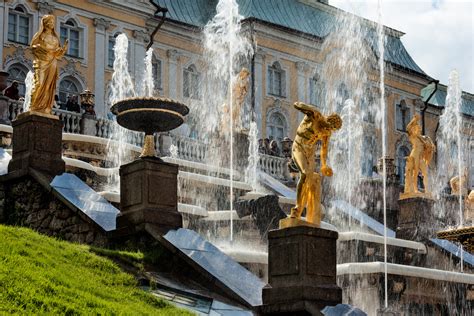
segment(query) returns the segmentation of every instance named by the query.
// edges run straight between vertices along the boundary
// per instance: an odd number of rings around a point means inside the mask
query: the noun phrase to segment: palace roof
[[[324,39],[334,28],[337,22],[337,13],[343,11],[328,5],[308,0],[238,0],[240,14],[244,16],[244,20],[254,19],[270,25],[317,38]],[[177,22],[200,28],[204,27],[209,20],[215,15],[217,0],[152,0],[158,5],[168,9],[167,19]],[[425,73],[415,62],[406,50],[400,38],[404,33],[385,27],[387,38],[385,46],[385,61],[397,68],[424,77],[428,77]],[[361,18],[372,31],[368,30],[369,37],[368,41],[377,57],[375,23]]]

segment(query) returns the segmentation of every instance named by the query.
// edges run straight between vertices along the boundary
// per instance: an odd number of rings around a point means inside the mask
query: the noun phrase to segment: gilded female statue
[[[306,208],[307,217],[307,222],[320,226],[321,175],[315,169],[315,155],[316,143],[321,140],[321,151],[320,155],[321,163],[320,173],[325,176],[332,176],[333,172],[331,168],[327,165],[327,154],[330,136],[335,131],[341,128],[343,122],[338,114],[332,114],[326,117],[319,112],[314,106],[308,105],[301,102],[295,102],[294,107],[306,115],[298,127],[292,147],[292,158],[300,172],[300,178],[297,187],[297,198],[295,207],[292,208],[290,217],[298,219],[300,218],[304,209]]]
[[[61,48],[59,38],[54,28],[55,22],[55,17],[51,15],[45,15],[41,21],[39,30],[34,36],[32,40],[31,45],[34,57],[33,65],[34,69],[34,79],[30,109],[33,112],[38,112],[47,114],[51,114],[58,76],[58,67],[57,62],[67,51],[68,42],[67,40]]]
[[[416,114],[407,126],[407,130],[412,149],[407,159],[405,174],[405,183],[404,192],[401,196],[402,198],[417,195],[422,195],[429,196],[428,185],[428,167],[435,150],[435,146],[429,137],[421,134],[421,127],[419,123],[420,116]],[[425,190],[424,194],[418,191],[418,176],[421,172],[423,179],[423,183]]]

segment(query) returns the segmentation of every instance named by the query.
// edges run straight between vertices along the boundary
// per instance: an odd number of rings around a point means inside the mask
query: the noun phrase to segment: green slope
[[[18,313],[23,314],[64,314],[68,315],[83,314],[94,315],[98,314],[151,315],[184,315],[188,313],[152,296],[136,287],[136,282],[132,275],[125,273],[111,260],[94,254],[88,246],[74,244],[41,235],[29,229],[0,225],[0,314]]]

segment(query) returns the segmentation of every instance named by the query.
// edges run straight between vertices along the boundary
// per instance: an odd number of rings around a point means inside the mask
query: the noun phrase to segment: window
[[[8,70],[9,76],[7,80],[7,83],[9,87],[13,81],[17,81],[18,83],[19,96],[25,96],[26,89],[25,82],[26,76],[28,72],[28,69],[27,69],[23,66],[19,64],[15,64],[11,66],[10,66]]]
[[[343,83],[341,83],[338,87],[337,91],[336,100],[336,109],[335,109],[337,113],[341,113],[342,110],[344,105],[344,102],[350,98],[348,90],[345,84]]]
[[[108,45],[108,56],[107,61],[108,59],[107,66],[109,67],[113,67],[114,60],[115,58],[114,49],[116,38],[118,35],[118,33],[113,36],[109,36]]]
[[[268,82],[268,94],[281,97],[284,97],[286,93],[285,92],[285,71],[283,71],[279,63],[275,62],[274,64],[268,67],[268,76],[267,80]]]
[[[310,104],[315,105],[321,107],[323,107],[323,88],[319,79],[319,75],[316,75],[309,79]]]
[[[200,75],[197,71],[196,66],[195,68],[194,64],[183,70],[183,96],[187,98],[196,99],[198,100],[201,99],[200,86],[199,87],[200,79]]]
[[[21,6],[19,5],[9,12],[8,21],[8,40],[10,41],[28,45],[29,41],[30,25],[30,17],[26,14],[26,10]]]
[[[402,185],[404,185],[405,175],[406,157],[408,157],[410,153],[409,149],[405,146],[400,146],[397,151],[397,173],[399,177],[400,183]]]
[[[81,36],[82,30],[78,27],[76,22],[70,18],[67,22],[61,24],[60,31],[60,38],[63,45],[67,38],[69,40],[69,44],[68,48],[67,55],[74,57],[82,57],[81,46]]]
[[[376,147],[374,139],[371,137],[366,136],[365,138],[364,136],[363,148],[362,169],[362,175],[368,177],[372,177],[373,172],[373,168],[375,165],[375,152],[374,152]]]
[[[116,39],[121,33],[122,32],[118,32],[113,35],[114,36],[110,35],[108,41],[108,42],[107,67],[113,68],[114,63],[115,59],[115,52],[114,48],[115,48]],[[128,70],[131,71],[131,43],[129,40],[128,43],[127,56],[128,66]]]
[[[79,84],[77,84],[75,79],[71,77],[66,77],[60,82],[59,89],[59,103],[62,104],[66,104],[68,96],[74,95],[78,95],[80,90],[79,88]]]
[[[153,55],[152,64],[152,69],[154,81],[155,89],[162,89],[162,62],[154,56]]]
[[[108,67],[113,67],[114,62],[115,58],[114,48],[117,36],[121,33],[117,33],[113,36],[109,36],[108,45],[108,64],[107,62]]]
[[[367,88],[362,98],[361,103],[361,110],[363,114],[363,119],[365,122],[374,123],[373,106],[374,102],[374,98],[372,92],[369,87]]]
[[[399,104],[396,105],[396,129],[400,131],[406,132],[406,127],[409,122],[411,118],[410,111],[410,109],[406,104],[405,100],[401,100]]]
[[[286,126],[287,126],[286,122],[286,118],[280,113],[274,113],[270,115],[267,125],[268,137],[269,138],[274,140],[278,140],[278,142],[281,142],[286,135]]]

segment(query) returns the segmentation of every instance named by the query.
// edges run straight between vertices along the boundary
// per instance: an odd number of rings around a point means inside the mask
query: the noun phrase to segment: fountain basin
[[[156,158],[154,135],[155,132],[165,132],[179,127],[184,121],[184,116],[189,113],[188,107],[181,103],[165,98],[143,97],[136,97],[122,100],[115,103],[111,108],[112,113],[116,115],[118,124],[127,129],[145,133],[145,140],[143,150],[140,156],[141,158],[148,157]]]
[[[145,134],[150,135],[156,132],[165,132],[179,127],[184,121],[184,116],[189,113],[188,107],[181,103],[165,98],[156,98],[139,97],[135,98],[130,98],[118,101],[111,108],[112,113],[116,115],[118,124],[125,128],[140,132],[145,132]]]

